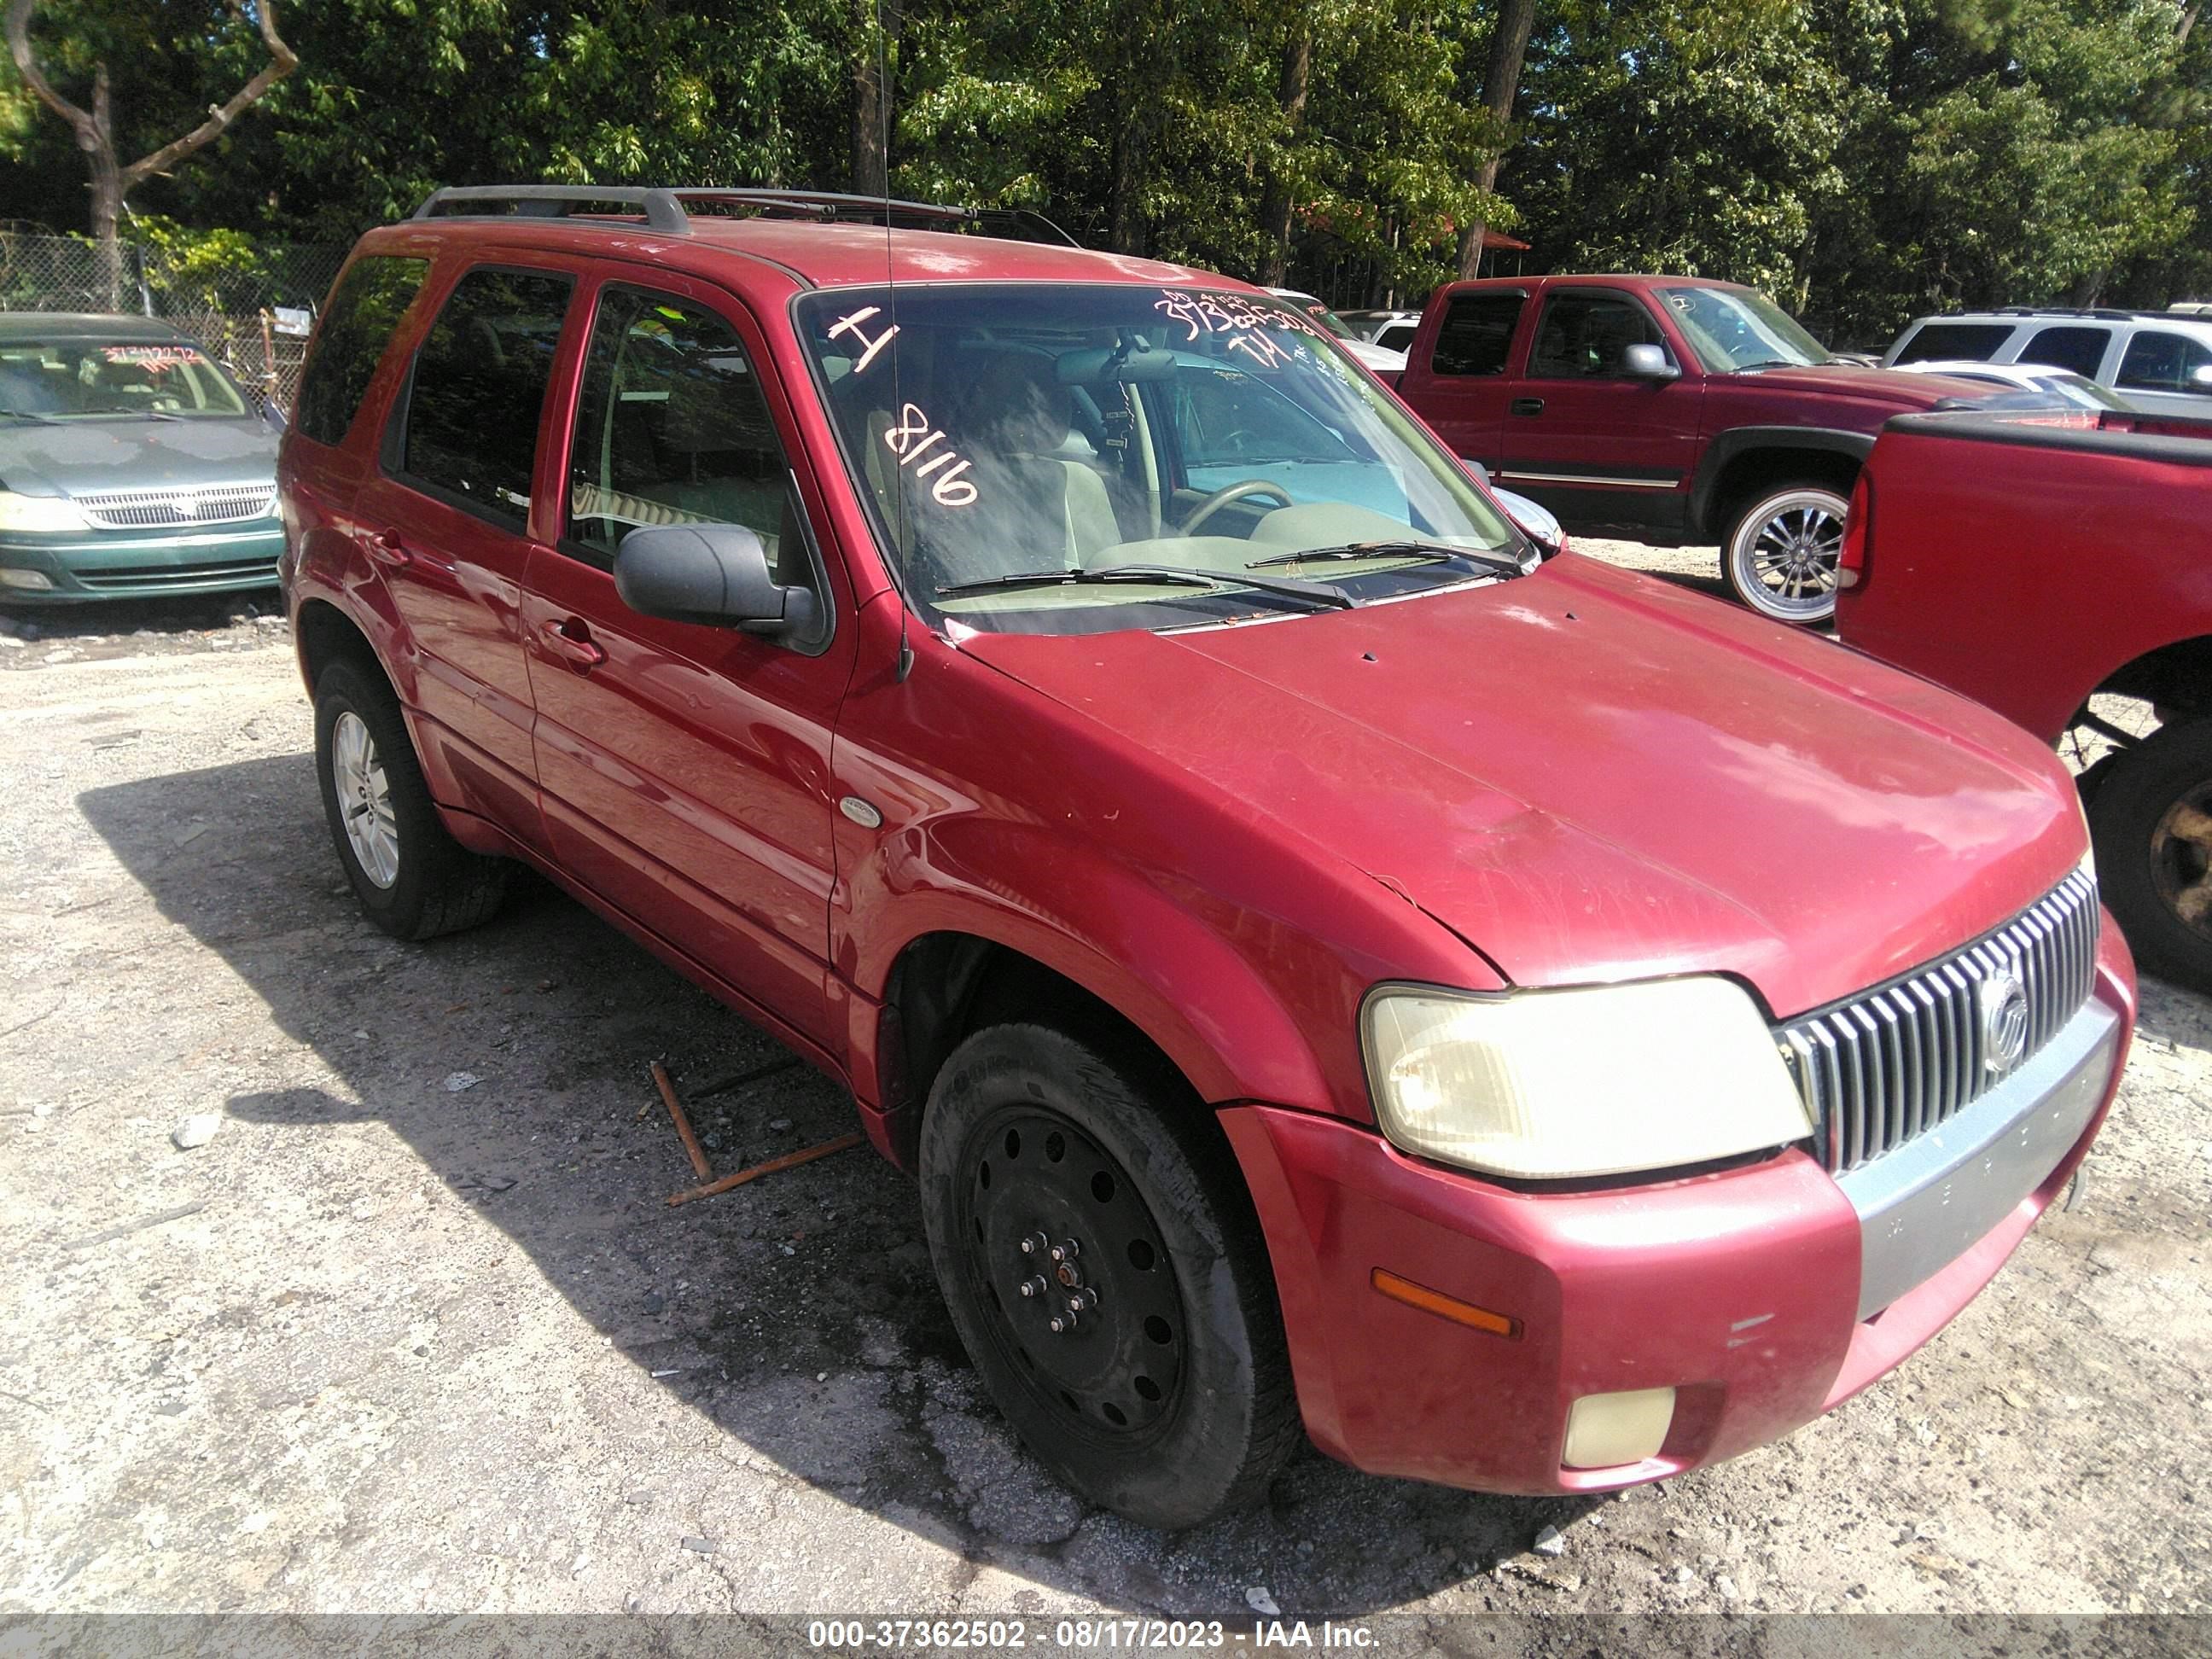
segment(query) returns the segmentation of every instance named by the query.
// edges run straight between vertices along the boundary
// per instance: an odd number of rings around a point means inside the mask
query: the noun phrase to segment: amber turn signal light
[[[1520,1320],[1471,1304],[1378,1267],[1371,1271],[1370,1281],[1375,1290],[1387,1297],[1471,1328],[1516,1340],[1522,1334]]]

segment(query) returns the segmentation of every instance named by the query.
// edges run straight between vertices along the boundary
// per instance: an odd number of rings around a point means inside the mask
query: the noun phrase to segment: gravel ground
[[[722,1169],[844,1133],[851,1106],[837,1090],[568,902],[532,883],[486,928],[424,947],[392,944],[360,919],[328,848],[313,781],[310,722],[280,621],[222,605],[0,622],[0,922],[10,994],[0,1009],[0,1251],[13,1292],[0,1346],[0,1610],[1024,1613],[1111,1609],[1249,1619],[1255,1591],[1291,1615],[1519,1611],[2207,1611],[2212,1492],[2203,1481],[2212,1276],[2205,1261],[2212,1006],[2152,983],[2120,1103],[2071,1209],[2046,1217],[1990,1291],[1902,1372],[1784,1443],[1692,1476],[1600,1502],[1504,1500],[1368,1478],[1305,1452],[1257,1512],[1173,1539],[1083,1509],[1023,1455],[981,1396],[929,1279],[914,1194],[867,1153],[848,1152],[680,1210],[661,1200],[691,1178],[646,1069],[665,1057]],[[1711,580],[1712,555],[1589,550]],[[172,1131],[204,1114],[213,1137],[180,1152]],[[1562,1529],[1563,1553],[1531,1551],[1545,1526]]]

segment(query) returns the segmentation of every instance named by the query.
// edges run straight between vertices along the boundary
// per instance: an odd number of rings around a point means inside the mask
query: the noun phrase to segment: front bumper
[[[2075,1043],[2002,1123],[1947,1124],[1950,1141],[1883,1192],[1850,1191],[1796,1149],[1757,1164],[1656,1185],[1570,1192],[1517,1191],[1402,1155],[1371,1130],[1340,1120],[1259,1105],[1221,1112],[1268,1238],[1305,1425],[1322,1449],[1365,1470],[1479,1490],[1530,1495],[1606,1490],[1654,1480],[1738,1454],[1790,1432],[1879,1379],[1946,1325],[1992,1277],[2085,1156],[2116,1091],[2135,1011],[2132,964],[2110,922],[2103,929],[2092,1002],[2038,1059]],[[1605,1468],[1564,1464],[1569,1410],[1584,1395],[1674,1389],[1673,1420],[1656,1456]],[[1470,1328],[1377,1293],[1376,1269],[1519,1322],[1510,1336]],[[1862,1287],[1887,1304],[1862,1317]]]
[[[285,538],[282,522],[273,515],[255,520],[202,530],[125,531],[89,530],[59,535],[10,534],[0,538],[0,570],[32,571],[46,578],[45,587],[22,587],[0,579],[0,605],[67,604],[119,598],[220,592],[273,586]]]

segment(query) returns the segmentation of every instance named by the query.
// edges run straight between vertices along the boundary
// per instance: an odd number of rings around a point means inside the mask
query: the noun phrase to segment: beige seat
[[[1037,354],[1008,351],[991,355],[960,397],[957,434],[965,453],[980,464],[990,463],[1062,528],[1064,556],[1079,564],[1123,539],[1104,482],[1095,467],[1062,453],[1073,427],[1073,394],[1056,378],[1051,360]]]

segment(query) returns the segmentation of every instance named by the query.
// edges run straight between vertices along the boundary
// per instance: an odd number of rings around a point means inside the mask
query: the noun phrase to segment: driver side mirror
[[[1646,342],[1627,345],[1624,350],[1621,372],[1624,377],[1660,382],[1672,381],[1680,377],[1681,370],[1670,361],[1663,347]]]
[[[808,587],[781,586],[775,580],[761,538],[750,528],[730,523],[647,526],[632,530],[621,539],[612,570],[617,593],[624,604],[639,614],[674,621],[736,628],[762,635],[805,637],[814,628],[819,609],[815,594]]]
[[[2188,383],[2191,390],[2199,392],[2212,392],[2212,364],[2204,364],[2194,368],[2188,376]]]

